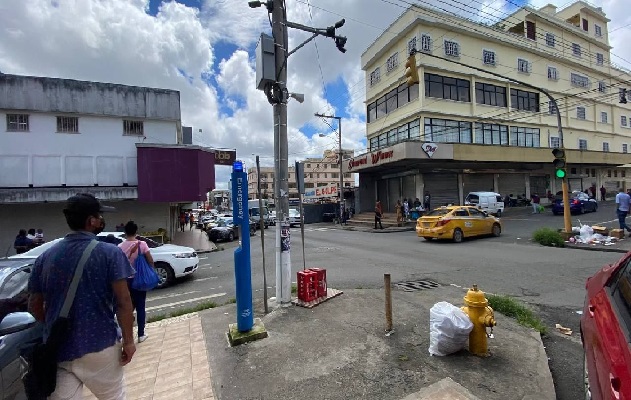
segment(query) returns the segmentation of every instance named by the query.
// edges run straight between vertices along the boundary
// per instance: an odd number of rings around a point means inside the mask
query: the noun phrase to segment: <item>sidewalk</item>
[[[137,350],[130,364],[124,367],[127,398],[131,400],[169,400],[173,399],[200,400],[210,400],[215,399],[211,384],[211,377],[201,324],[201,320],[197,313],[193,313],[178,317],[147,324],[144,332],[150,337],[144,342],[137,345]],[[86,400],[96,400],[93,394],[86,388],[83,395]]]
[[[205,232],[199,229],[193,228],[194,229],[189,231],[187,227],[184,232],[178,231],[175,232],[172,239],[172,244],[193,248],[198,253],[206,253],[218,250],[217,247],[213,242],[209,240]]]
[[[496,314],[498,325],[494,330],[495,338],[489,341],[491,358],[479,358],[471,355],[465,350],[446,357],[431,357],[428,352],[429,340],[429,308],[438,301],[447,301],[461,306],[464,290],[449,286],[410,292],[392,289],[394,335],[384,336],[384,292],[380,289],[351,290],[312,309],[298,307],[280,308],[262,317],[269,334],[269,338],[233,348],[229,347],[226,338],[227,325],[235,320],[235,305],[199,312],[209,357],[215,397],[224,400],[267,399],[424,399],[428,400],[503,399],[555,400],[555,392],[544,349],[539,334],[518,324],[512,319]]]

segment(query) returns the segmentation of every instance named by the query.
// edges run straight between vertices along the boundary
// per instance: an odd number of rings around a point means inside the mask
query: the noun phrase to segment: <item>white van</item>
[[[465,205],[471,205],[476,206],[486,212],[495,215],[500,218],[504,210],[504,203],[502,198],[500,194],[492,192],[470,192],[465,199]]]

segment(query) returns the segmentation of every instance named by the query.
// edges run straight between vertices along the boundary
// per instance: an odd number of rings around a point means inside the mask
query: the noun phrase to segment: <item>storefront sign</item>
[[[437,145],[434,143],[423,143],[422,146],[423,151],[427,154],[429,158],[432,158],[433,154],[435,153],[437,149]]]
[[[236,151],[234,150],[214,150],[215,156],[215,164],[218,165],[232,165],[233,163],[236,159]]]
[[[348,171],[352,171],[358,167],[363,166],[374,166],[389,162],[393,160],[397,154],[393,148],[387,148],[363,155],[358,157],[352,158],[348,160]]]
[[[326,186],[321,186],[321,187],[305,189],[304,199],[313,199],[330,197],[334,197],[338,196],[337,184],[329,184]]]

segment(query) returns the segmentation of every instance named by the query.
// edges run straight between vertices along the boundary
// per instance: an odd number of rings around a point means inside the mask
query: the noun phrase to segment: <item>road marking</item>
[[[184,300],[172,303],[165,304],[157,306],[149,307],[145,308],[145,311],[149,311],[159,309],[177,306],[178,305],[190,303],[213,298],[224,296],[227,294],[225,293],[217,293],[219,294],[214,294],[212,295],[195,298]]]
[[[146,300],[147,302],[151,301],[164,299],[169,298],[186,295],[199,292],[200,291],[189,291],[191,292],[175,293],[167,295],[160,296],[148,298]]]
[[[204,260],[208,259],[208,257],[198,257],[199,260]]]
[[[208,280],[213,279],[218,279],[218,277],[217,276],[211,277],[195,279],[192,281],[196,282],[199,282]]]

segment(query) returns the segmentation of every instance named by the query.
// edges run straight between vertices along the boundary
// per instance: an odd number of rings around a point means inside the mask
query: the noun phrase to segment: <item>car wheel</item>
[[[230,242],[234,241],[234,233],[232,232],[231,231],[228,235],[228,241]]]
[[[496,223],[497,224],[493,224],[492,228],[492,232],[491,232],[494,237],[499,237],[501,234],[501,227],[500,225]]]
[[[427,241],[430,241],[434,239],[431,237],[422,237]]]
[[[579,216],[580,214],[584,214],[585,212],[585,208],[582,204],[578,211]]]
[[[463,238],[463,231],[458,228],[454,230],[453,237],[453,241],[456,243],[458,243],[462,242]]]
[[[557,216],[560,214],[558,212],[554,211],[553,210],[553,215]]]
[[[496,214],[499,219],[502,215],[502,210],[498,210]]]
[[[584,354],[583,375],[584,395],[584,399],[587,400],[592,400],[591,390],[589,380],[587,365],[587,356],[585,352]]]
[[[156,272],[160,280],[157,288],[162,288],[166,287],[173,282],[174,278],[174,273],[171,267],[167,263],[159,262],[155,264]]]

